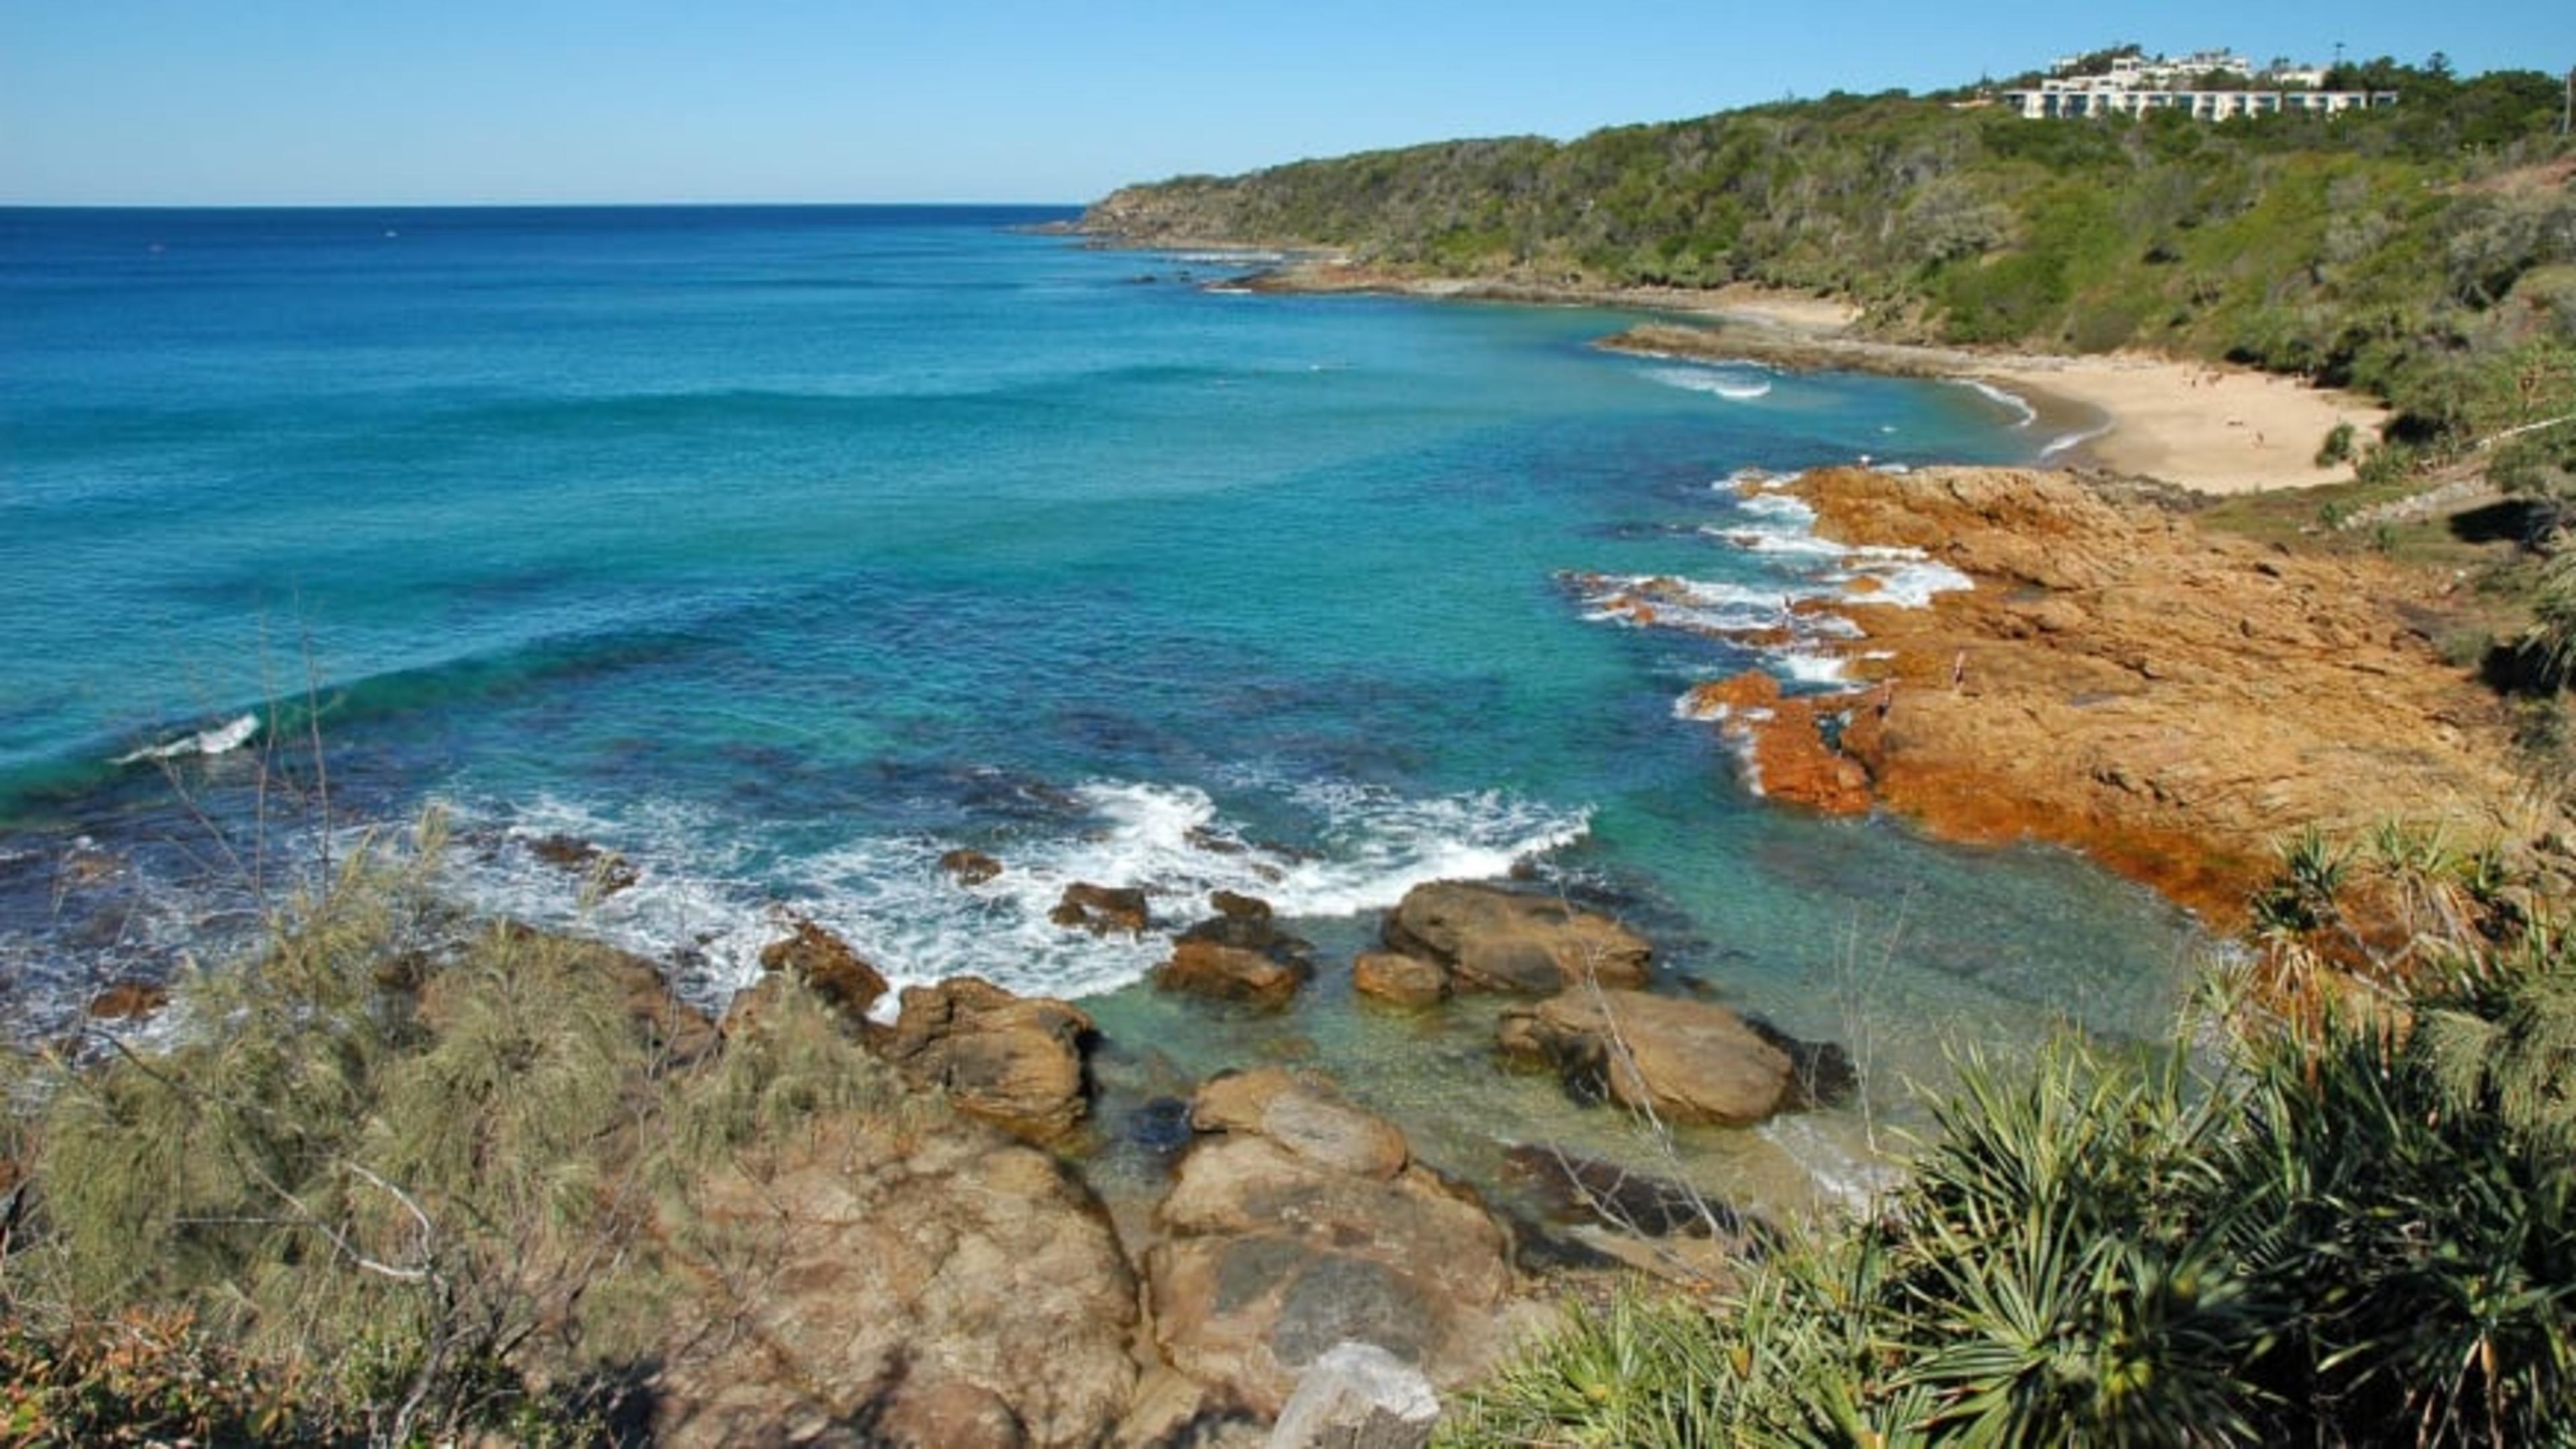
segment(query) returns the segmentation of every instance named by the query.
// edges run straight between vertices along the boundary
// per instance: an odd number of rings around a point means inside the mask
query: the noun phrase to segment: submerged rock
[[[1507,1060],[1556,1069],[1579,1090],[1598,1091],[1632,1109],[1650,1110],[1666,1121],[1751,1125],[1792,1104],[1794,1066],[1790,1057],[1724,1006],[1624,990],[1577,990],[1506,1012],[1497,1025],[1497,1045]]]
[[[1743,1017],[1745,1026],[1788,1056],[1792,1064],[1792,1107],[1834,1107],[1850,1101],[1859,1091],[1859,1074],[1847,1050],[1837,1042],[1813,1042],[1791,1036],[1759,1016]]]
[[[1113,931],[1140,937],[1149,924],[1150,914],[1144,891],[1131,887],[1107,887],[1085,882],[1067,884],[1049,918],[1054,924],[1069,929],[1082,929],[1103,937]]]
[[[602,898],[633,886],[641,878],[638,869],[620,854],[568,834],[554,833],[529,841],[528,849],[538,860],[566,871],[587,877]]]
[[[1569,905],[1559,899],[1474,883],[1449,881],[1415,886],[1388,916],[1382,933],[1389,948],[1443,966],[1454,989],[1549,994],[1589,980],[1608,986],[1637,986],[1646,981],[1652,945],[1610,918]]]
[[[1449,973],[1436,963],[1395,951],[1361,952],[1353,961],[1353,989],[1363,996],[1401,1006],[1416,1007],[1435,1005],[1448,997],[1450,990]]]
[[[1089,1113],[1089,1084],[1084,1055],[1096,1031],[1091,1017],[1066,1002],[1045,998],[1023,998],[974,977],[903,989],[895,1026],[876,1035],[875,1045],[882,1056],[914,1084],[944,1090],[959,1109],[1032,1141],[1051,1142],[1069,1134]]]
[[[1732,1208],[1685,1183],[1547,1145],[1517,1144],[1506,1150],[1505,1174],[1529,1187],[1550,1219],[1561,1222],[1587,1221],[1647,1237],[1732,1235],[1742,1231],[1743,1222]]]
[[[970,886],[981,884],[997,877],[1005,871],[1002,863],[991,855],[968,848],[951,849],[939,857],[938,865],[961,885]]]

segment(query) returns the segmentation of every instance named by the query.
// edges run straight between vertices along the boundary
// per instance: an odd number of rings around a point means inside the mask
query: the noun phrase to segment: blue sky
[[[1839,4],[1587,0],[1243,5],[1080,0],[919,3],[614,0],[0,0],[0,203],[245,203],[1089,200],[1122,182],[1459,136],[1529,133],[1568,137],[1608,124],[1688,116],[1791,94],[1935,87],[2039,65],[2052,55],[2128,39],[2162,51],[2226,45],[2260,58],[2392,55],[2411,62],[2445,51],[2462,71],[2576,65],[2576,5],[2567,0],[2481,0],[2475,7],[2376,0],[2284,0],[2280,3],[1852,0]]]

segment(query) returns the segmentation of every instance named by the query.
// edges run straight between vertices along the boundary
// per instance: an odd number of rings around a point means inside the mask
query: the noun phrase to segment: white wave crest
[[[255,738],[262,725],[257,713],[246,713],[232,720],[156,745],[142,747],[113,758],[111,763],[120,766],[192,756],[218,756],[242,747]]]
[[[2027,427],[2038,419],[2037,409],[2022,396],[1986,381],[1970,378],[1949,379],[1955,384],[1978,393],[2017,417],[2016,427]]]
[[[618,851],[641,869],[636,883],[596,901],[581,901],[578,879],[529,866],[521,852],[491,851],[465,865],[465,887],[477,904],[521,918],[570,927],[664,962],[683,996],[716,1011],[759,976],[759,949],[785,932],[792,912],[837,933],[899,988],[971,973],[1020,993],[1083,997],[1132,984],[1170,953],[1170,932],[1212,914],[1207,896],[1219,888],[1266,899],[1283,918],[1344,916],[1393,905],[1413,886],[1436,879],[1500,877],[1521,859],[1573,843],[1588,830],[1589,812],[1545,807],[1494,793],[1415,799],[1385,790],[1315,784],[1285,791],[1289,804],[1322,822],[1311,847],[1291,848],[1247,840],[1204,790],[1185,786],[1100,781],[1074,791],[1084,819],[1053,835],[985,843],[1005,868],[991,880],[964,886],[939,864],[955,841],[914,836],[857,838],[804,857],[772,859],[709,815],[670,806],[610,817],[553,799],[505,811],[507,837],[567,833]],[[1074,882],[1144,890],[1155,924],[1139,939],[1063,928],[1048,917]]]
[[[1974,581],[1960,570],[1916,556],[1910,559],[1866,561],[1843,576],[1848,580],[1869,579],[1873,586],[1847,593],[1849,602],[1882,604],[1916,608],[1928,607],[1937,594],[1974,589]]]
[[[1785,520],[1801,526],[1812,525],[1817,516],[1813,508],[1801,499],[1787,493],[1757,492],[1739,499],[1736,506],[1742,511],[1760,517]]]
[[[1847,661],[1840,656],[1793,650],[1782,650],[1771,655],[1771,662],[1791,680],[1809,684],[1843,683],[1847,677]]]
[[[2107,420],[2095,426],[2060,435],[2043,446],[2038,455],[2039,460],[2046,461],[2106,435],[2112,430],[2112,424]]]
[[[1711,367],[1676,366],[1645,369],[1642,375],[1663,385],[1717,396],[1732,401],[1752,401],[1768,395],[1773,387],[1772,377],[1754,365],[1729,363]]]

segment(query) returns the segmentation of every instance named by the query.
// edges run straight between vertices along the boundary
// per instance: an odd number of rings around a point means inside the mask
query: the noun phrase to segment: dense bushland
[[[2404,442],[2458,445],[2576,400],[2564,377],[2576,345],[2576,211],[2554,77],[2514,70],[2468,79],[2384,61],[2353,69],[2352,79],[2401,92],[2400,106],[2331,119],[2291,114],[2204,125],[2174,113],[2077,123],[2029,122],[1962,93],[1936,98],[1835,94],[1680,121],[1609,129],[1563,144],[1537,138],[1461,141],[1285,165],[1235,178],[1190,177],[1120,192],[1094,211],[1095,224],[1136,234],[1335,246],[1383,266],[1556,284],[1713,286],[1746,281],[1840,294],[1868,306],[1873,329],[1897,337],[2103,350],[2130,346],[2241,362],[2379,393],[2399,405]]]

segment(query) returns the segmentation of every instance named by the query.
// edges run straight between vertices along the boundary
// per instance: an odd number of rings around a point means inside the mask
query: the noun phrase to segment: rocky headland
[[[1738,742],[1751,779],[1766,796],[1833,814],[1889,809],[1946,838],[1970,842],[2043,841],[2075,848],[2230,927],[2242,921],[2247,896],[2277,866],[2276,844],[2305,826],[2348,837],[2387,820],[2446,830],[2456,845],[2555,850],[2555,825],[2514,770],[2509,714],[2489,687],[2437,657],[2431,635],[2455,581],[2365,557],[2306,554],[2202,528],[2182,511],[2109,497],[2069,473],[1964,467],[1897,473],[1847,467],[1810,472],[1784,486],[1816,513],[1818,532],[1848,546],[1914,549],[1974,581],[1917,607],[1874,601],[1866,591],[1798,606],[1848,618],[1858,637],[1821,632],[1799,646],[1840,655],[1847,685],[1790,695],[1760,672],[1702,685],[1687,706]],[[1609,611],[1652,624],[1662,616],[1651,583],[1608,602]]]

